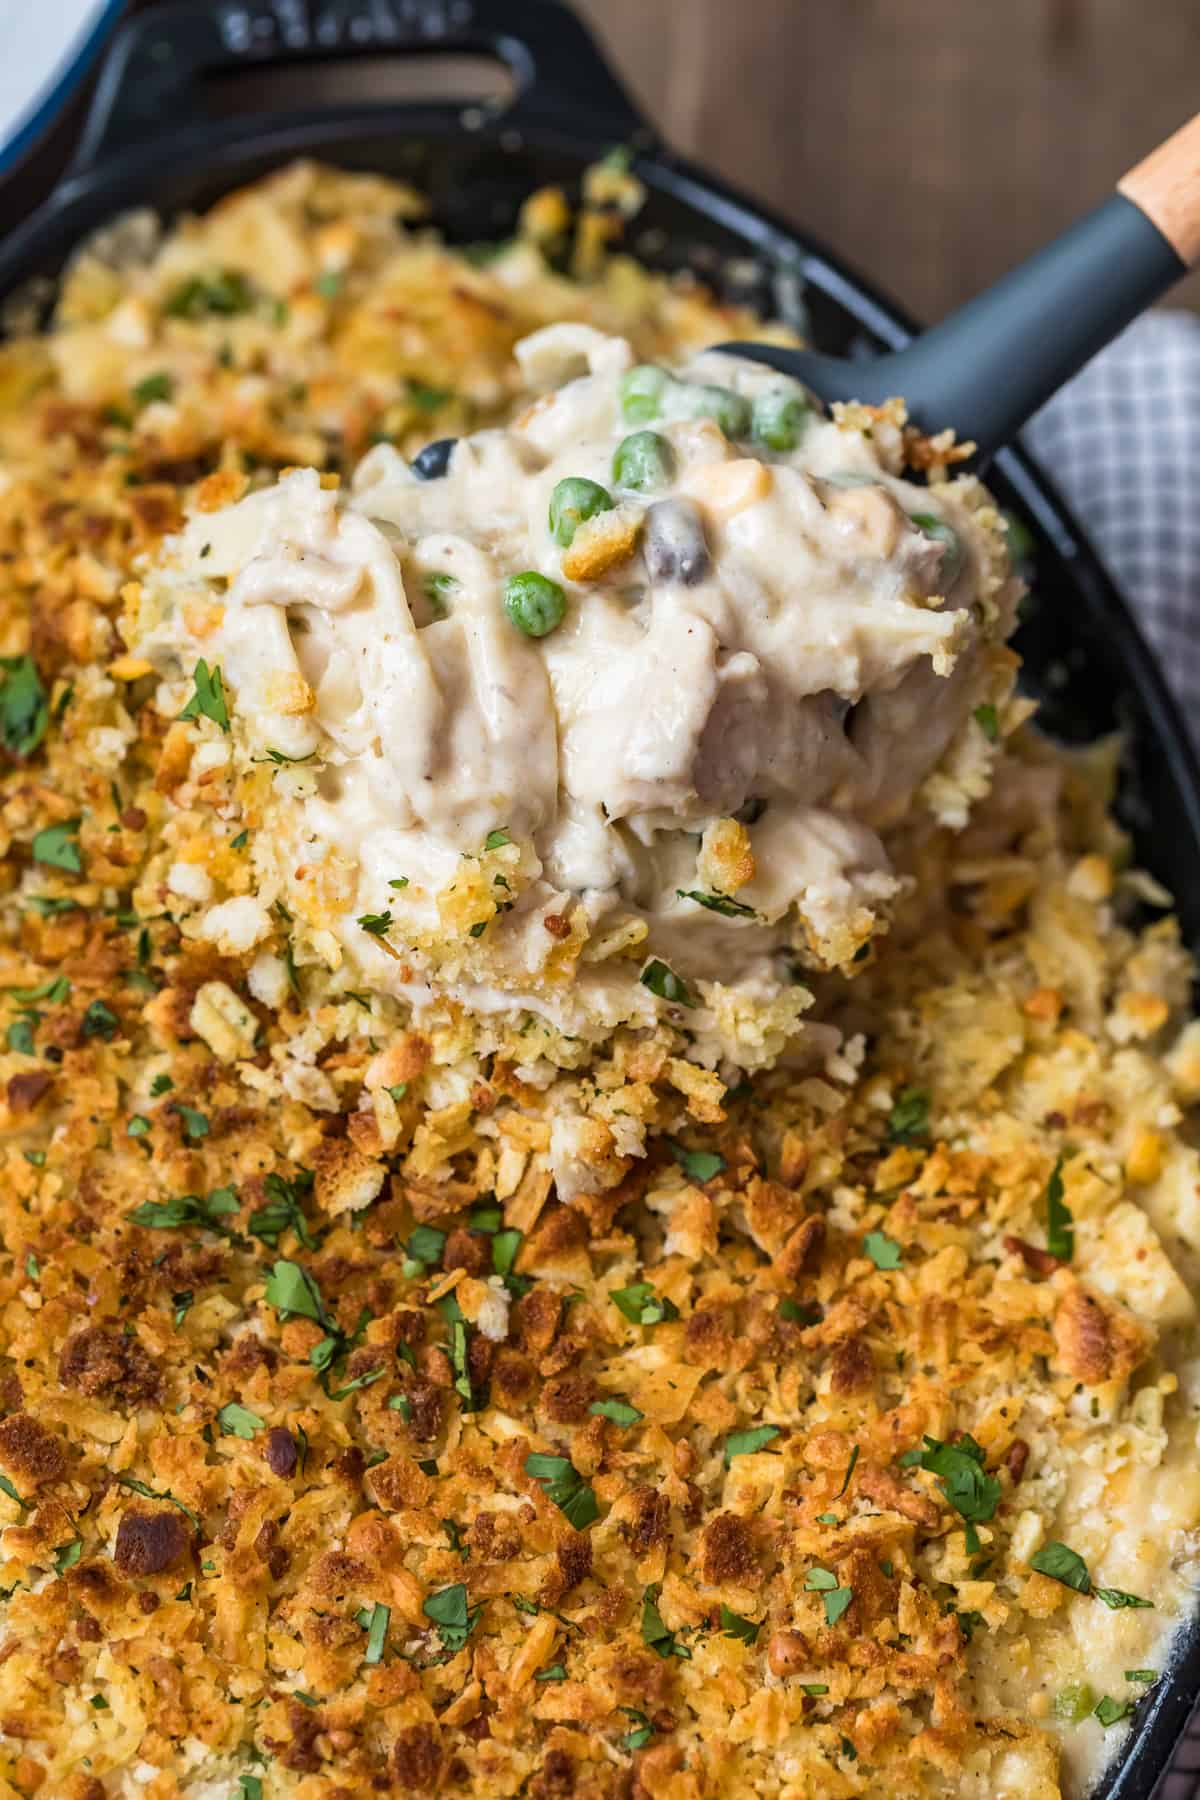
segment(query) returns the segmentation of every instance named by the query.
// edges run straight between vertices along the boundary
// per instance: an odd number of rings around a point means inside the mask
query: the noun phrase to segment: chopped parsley
[[[456,1583],[429,1596],[423,1604],[422,1612],[433,1623],[441,1639],[444,1652],[453,1656],[463,1649],[482,1611],[481,1606],[472,1610],[468,1608],[466,1586],[462,1583]]]
[[[318,1286],[312,1276],[297,1263],[281,1259],[276,1261],[266,1283],[265,1300],[276,1309],[281,1318],[301,1317],[310,1319],[328,1329],[328,1320]]]
[[[942,1493],[954,1510],[970,1523],[990,1521],[993,1517],[1002,1494],[1000,1482],[985,1472],[985,1452],[968,1433],[953,1444],[925,1436],[922,1449],[909,1451],[900,1459],[902,1466],[918,1466],[938,1476]]]
[[[238,270],[222,269],[206,275],[194,275],[183,281],[166,299],[163,309],[165,315],[173,318],[198,319],[209,315],[232,316],[250,311],[255,303],[255,291],[248,277]]]
[[[79,903],[71,897],[38,895],[29,897],[27,904],[32,911],[42,918],[55,917],[77,909]]]
[[[172,397],[174,385],[171,375],[163,370],[146,376],[132,388],[132,397],[140,407],[156,401],[169,401]]]
[[[891,1271],[901,1267],[903,1260],[901,1246],[888,1235],[880,1231],[873,1231],[865,1235],[863,1242],[863,1250],[877,1268],[883,1271]]]
[[[65,976],[57,976],[33,987],[25,988],[11,988],[7,990],[15,1001],[23,1005],[46,999],[53,1006],[63,1003],[71,994],[71,984]]]
[[[184,1195],[161,1202],[147,1201],[135,1208],[128,1216],[131,1223],[150,1229],[179,1229],[190,1225],[228,1234],[228,1228],[220,1222],[225,1217],[238,1211],[239,1205],[235,1190],[230,1187],[220,1187],[204,1195]]]
[[[853,1598],[853,1590],[849,1587],[839,1585],[837,1576],[823,1567],[817,1566],[809,1570],[805,1582],[806,1591],[821,1593],[826,1623],[831,1627],[838,1622],[848,1608]]]
[[[731,1610],[726,1604],[722,1603],[720,1609],[720,1624],[724,1634],[752,1645],[756,1642],[762,1622],[753,1622]]]
[[[1094,1708],[1094,1715],[1104,1727],[1108,1728],[1129,1716],[1134,1711],[1134,1703],[1128,1700],[1120,1701],[1104,1695]]]
[[[813,1302],[797,1302],[785,1297],[779,1303],[777,1310],[779,1317],[787,1321],[810,1327],[820,1322],[824,1315],[819,1305]]]
[[[1095,1587],[1095,1597],[1111,1610],[1130,1609],[1152,1609],[1154,1602],[1122,1590],[1104,1587]]]
[[[734,1459],[743,1455],[756,1453],[780,1435],[782,1429],[770,1424],[731,1434],[727,1439],[724,1454],[725,1468],[729,1467]]]
[[[536,1673],[534,1679],[539,1682],[552,1682],[565,1681],[568,1677],[563,1663],[555,1663]]]
[[[32,1057],[36,1054],[34,1031],[42,1016],[35,1012],[22,1014],[8,1026],[6,1034],[6,1043],[9,1050]]]
[[[232,1800],[262,1800],[263,1791],[261,1778],[250,1775],[243,1775],[238,1778],[238,1790]]]
[[[115,1478],[118,1484],[137,1494],[143,1498],[166,1501],[186,1516],[198,1531],[201,1527],[201,1522],[197,1514],[176,1497],[170,1490],[158,1491],[124,1472],[118,1472]]]
[[[32,754],[44,737],[49,721],[48,698],[33,658],[27,655],[12,657],[0,657],[0,668],[3,672],[3,684],[0,688],[0,736],[6,749],[14,756],[24,758]]]
[[[1047,1211],[1046,1247],[1049,1254],[1064,1262],[1069,1262],[1073,1259],[1074,1239],[1074,1226],[1073,1215],[1064,1200],[1064,1186],[1061,1173],[1064,1158],[1060,1156],[1056,1162],[1048,1182],[1045,1196]]]
[[[513,1292],[525,1292],[528,1284],[527,1278],[515,1275],[514,1270],[515,1261],[523,1241],[523,1233],[515,1227],[496,1231],[492,1237],[492,1256],[493,1272],[501,1277]]]
[[[244,829],[230,841],[230,847],[235,850],[240,850],[245,847],[248,842],[248,830]]]
[[[194,1301],[194,1291],[189,1290],[172,1293],[171,1300],[173,1311],[173,1321],[176,1329],[180,1328]]]
[[[76,817],[41,830],[34,835],[31,847],[33,860],[46,866],[58,868],[70,873],[81,874],[83,868],[78,836],[81,819]]]
[[[642,985],[664,1000],[690,1008],[695,1008],[699,1003],[683,980],[664,962],[653,958],[643,969],[639,978]]]
[[[641,1422],[645,1415],[638,1409],[627,1402],[614,1398],[592,1402],[588,1409],[591,1415],[605,1418],[622,1428],[627,1429]]]
[[[82,1539],[76,1538],[70,1542],[57,1548],[54,1553],[54,1563],[56,1572],[60,1577],[70,1568],[78,1564],[82,1554]]]
[[[317,1247],[318,1240],[313,1236],[303,1210],[301,1197],[312,1191],[314,1177],[312,1171],[301,1169],[290,1181],[273,1172],[264,1177],[264,1190],[268,1202],[250,1215],[247,1227],[249,1234],[275,1249],[284,1232],[292,1229],[304,1248],[311,1250]]]
[[[406,1242],[407,1259],[403,1271],[407,1277],[440,1264],[446,1241],[447,1233],[427,1225],[417,1225]]]
[[[442,389],[431,386],[409,377],[407,378],[408,396],[411,404],[419,410],[433,413],[453,397],[453,390]]]
[[[511,844],[513,841],[506,827],[490,831],[484,842],[484,851],[492,851]]]
[[[848,1488],[855,1468],[860,1455],[860,1447],[856,1442],[852,1448],[851,1453],[842,1483],[835,1498],[839,1499],[844,1496]]]
[[[151,1084],[150,1092],[152,1097],[159,1097],[173,1088],[174,1084],[170,1075],[164,1072],[156,1074]]]
[[[974,710],[974,718],[987,739],[991,742],[996,742],[999,736],[999,728],[997,710],[993,704],[987,703],[981,705]]]
[[[911,1086],[901,1090],[888,1116],[887,1131],[889,1140],[894,1143],[912,1145],[926,1142],[930,1134],[929,1116],[930,1096],[926,1090]]]
[[[1030,1564],[1033,1569],[1080,1593],[1091,1594],[1091,1581],[1087,1566],[1083,1558],[1063,1543],[1052,1540],[1030,1557]]]
[[[261,758],[252,758],[254,762],[268,762],[278,767],[282,766],[306,764],[314,759],[317,754],[316,749],[302,756],[294,756],[272,747],[267,746],[265,750],[265,755]]]
[[[665,1139],[665,1143],[672,1156],[690,1179],[702,1184],[712,1179],[727,1167],[725,1158],[713,1151],[692,1151],[670,1139]]]
[[[236,1437],[247,1441],[253,1439],[257,1431],[264,1428],[265,1422],[260,1416],[237,1402],[231,1402],[220,1409],[217,1414],[217,1421],[221,1434]]]
[[[382,937],[390,930],[394,917],[389,909],[381,913],[359,915],[357,920],[358,925],[366,932],[371,935]]]
[[[191,1141],[197,1141],[209,1135],[210,1126],[209,1121],[205,1114],[180,1102],[176,1102],[171,1109],[179,1116],[182,1122],[185,1136]]]
[[[672,1656],[691,1661],[691,1651],[677,1642],[676,1635],[665,1623],[657,1605],[662,1584],[655,1583],[645,1589],[643,1599],[641,1633],[644,1644],[664,1660]]]
[[[198,659],[193,672],[194,692],[178,716],[183,721],[203,716],[208,718],[225,733],[229,732],[230,724],[220,665],[215,664],[210,668],[205,659]]]
[[[676,889],[677,897],[690,900],[701,907],[725,917],[736,918],[754,918],[758,916],[754,908],[750,907],[725,894]]]
[[[679,1318],[678,1308],[668,1297],[658,1295],[652,1285],[646,1282],[638,1282],[621,1289],[609,1291],[610,1297],[625,1317],[633,1323],[645,1326],[651,1326]]]
[[[370,1612],[367,1625],[367,1642],[364,1654],[364,1665],[369,1666],[378,1665],[382,1660],[390,1622],[390,1606],[376,1602]]]
[[[621,1747],[631,1751],[643,1748],[654,1736],[655,1728],[645,1713],[639,1709],[622,1706],[618,1709],[635,1722],[635,1728],[620,1740]]]
[[[460,1526],[453,1519],[443,1518],[440,1522],[448,1537],[450,1548],[457,1553],[464,1562],[470,1561],[470,1550]]]
[[[525,1458],[524,1472],[540,1483],[548,1499],[554,1503],[577,1531],[583,1531],[599,1517],[600,1509],[593,1489],[584,1480],[567,1457],[533,1453]]]
[[[97,999],[89,1005],[84,1015],[81,1026],[81,1033],[84,1038],[99,1037],[108,1042],[114,1038],[120,1027],[120,1021],[103,1000]]]
[[[24,1267],[27,1278],[33,1281],[40,1280],[40,1266],[36,1255],[31,1251],[26,1255]]]

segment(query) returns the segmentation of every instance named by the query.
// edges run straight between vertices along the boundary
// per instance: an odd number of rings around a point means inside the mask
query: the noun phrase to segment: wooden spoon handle
[[[1160,231],[1188,267],[1194,266],[1200,258],[1200,113],[1138,163],[1117,184],[1118,191],[1137,206]]]

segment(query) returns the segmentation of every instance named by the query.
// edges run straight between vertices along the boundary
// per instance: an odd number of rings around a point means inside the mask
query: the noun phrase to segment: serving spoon
[[[760,362],[800,381],[825,402],[856,400],[872,405],[902,395],[912,420],[925,431],[953,427],[960,442],[973,441],[982,460],[1010,441],[1033,414],[1096,353],[1200,259],[1200,113],[1123,176],[1110,198],[952,315],[898,351],[860,362],[757,343],[725,343],[718,348]]]

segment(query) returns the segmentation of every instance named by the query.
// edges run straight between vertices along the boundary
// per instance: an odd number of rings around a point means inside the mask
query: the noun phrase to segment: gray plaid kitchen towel
[[[1200,316],[1163,310],[1145,315],[1093,361],[1036,416],[1024,434],[1024,443],[1050,474],[1134,608],[1180,702],[1195,741],[1200,745]],[[1200,1794],[1200,1711],[1196,1713],[1156,1800],[1196,1800]]]
[[[1043,463],[1132,604],[1180,702],[1194,738],[1200,743],[1200,316],[1164,310],[1146,314],[1094,360],[1036,416],[1024,434],[1025,445]]]

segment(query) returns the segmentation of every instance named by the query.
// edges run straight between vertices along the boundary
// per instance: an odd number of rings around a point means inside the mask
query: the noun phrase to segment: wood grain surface
[[[1200,8],[1191,0],[585,0],[576,0],[641,104],[670,140],[824,239],[923,318],[932,319],[962,301],[1110,191],[1122,174],[1195,112],[1200,100]],[[1200,305],[1200,277],[1192,276],[1171,299]]]

